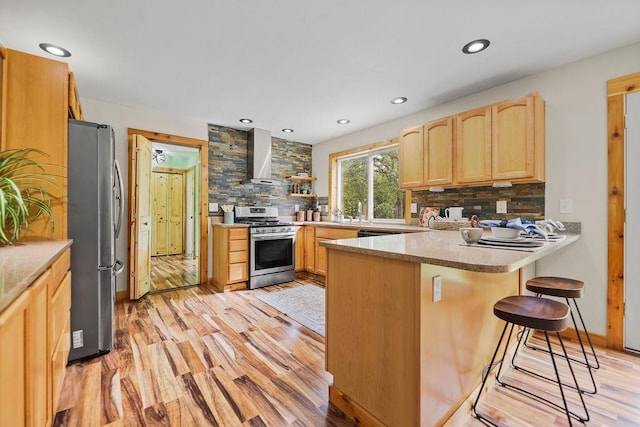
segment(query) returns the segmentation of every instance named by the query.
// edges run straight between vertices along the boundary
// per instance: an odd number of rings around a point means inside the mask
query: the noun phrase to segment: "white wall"
[[[580,302],[587,327],[596,334],[606,335],[607,269],[607,110],[606,82],[610,79],[640,71],[640,43],[525,78],[364,130],[342,137],[313,145],[313,174],[319,178],[315,184],[315,192],[321,196],[328,196],[328,157],[331,153],[397,136],[401,129],[418,125],[430,120],[506,99],[518,97],[537,90],[546,102],[546,178],[545,217],[564,221],[580,221],[582,225],[582,238],[576,243],[561,250],[553,256],[538,262],[536,266],[538,275],[563,275],[585,281],[585,294]],[[559,199],[573,199],[573,214],[559,214]]]
[[[86,98],[81,98],[81,103],[84,115],[86,121],[108,124],[113,127],[116,137],[116,156],[123,170],[123,178],[125,185],[125,202],[128,200],[128,149],[127,128],[133,128],[204,140],[208,140],[207,122],[154,111],[137,109]],[[116,243],[116,249],[117,257],[127,265],[127,258],[128,236],[127,227],[123,226],[123,230]],[[118,276],[116,285],[118,291],[126,290],[129,272],[127,268]],[[124,212],[129,212],[127,203]]]

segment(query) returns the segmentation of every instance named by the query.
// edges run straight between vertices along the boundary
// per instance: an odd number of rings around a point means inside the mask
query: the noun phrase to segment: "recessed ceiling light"
[[[350,120],[348,119],[341,119],[337,120],[337,123],[340,124],[346,124],[350,123]]]
[[[61,47],[47,43],[41,43],[40,42],[39,47],[48,53],[55,56],[62,57],[70,57],[71,53],[67,50]]]
[[[472,54],[480,52],[486,49],[490,45],[490,41],[486,39],[478,39],[472,41],[468,43],[462,48],[462,52],[466,54]]]
[[[389,101],[393,104],[402,104],[408,101],[406,97],[397,97],[392,99]]]
[[[282,132],[286,133],[290,133],[294,132],[293,129],[288,128],[284,128],[283,130],[282,128]]]
[[[243,118],[239,120],[242,123],[248,124],[253,122],[253,120],[247,118]]]

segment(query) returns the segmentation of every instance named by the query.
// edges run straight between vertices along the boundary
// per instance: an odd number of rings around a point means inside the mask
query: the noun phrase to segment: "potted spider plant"
[[[44,216],[48,219],[52,234],[54,230],[54,219],[50,203],[57,198],[47,188],[62,189],[58,181],[59,175],[49,173],[44,169],[47,165],[39,163],[34,157],[47,156],[44,152],[31,148],[0,150],[0,245],[11,245],[20,239],[21,235],[27,231],[31,223]]]

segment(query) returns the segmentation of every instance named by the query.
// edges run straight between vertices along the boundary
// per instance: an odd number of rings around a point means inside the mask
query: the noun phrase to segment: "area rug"
[[[323,336],[325,335],[325,290],[317,286],[307,284],[305,285],[279,291],[271,292],[257,296],[257,298],[277,309],[292,319]]]

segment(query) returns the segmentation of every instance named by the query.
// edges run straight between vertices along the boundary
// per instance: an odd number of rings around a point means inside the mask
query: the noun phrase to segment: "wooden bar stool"
[[[592,369],[598,369],[600,365],[588,331],[576,301],[576,298],[582,297],[584,286],[582,281],[567,278],[557,277],[536,277],[527,281],[525,288],[539,296],[545,295],[564,298],[567,304],[570,308],[571,317],[581,349],[583,360],[571,356],[571,360],[587,367],[592,383],[592,390],[580,389],[583,393],[592,394],[597,394],[597,389]],[[584,331],[593,357],[593,361],[589,360],[574,314],[574,308],[577,313],[580,323]],[[549,351],[543,347],[532,345],[528,341],[530,330],[527,330],[524,342],[526,347],[536,350]],[[525,335],[524,331],[520,338]]]
[[[496,359],[497,354],[504,338],[508,326],[511,325],[508,337],[506,341],[496,376],[496,382],[502,386],[520,392],[559,409],[564,410],[570,426],[572,425],[572,416],[582,422],[589,421],[589,415],[581,392],[576,392],[582,403],[585,415],[583,416],[569,410],[565,395],[563,383],[560,378],[554,355],[549,338],[549,332],[555,332],[558,339],[575,385],[575,390],[580,390],[571,364],[571,360],[567,355],[565,347],[559,332],[567,328],[569,310],[568,305],[557,301],[529,296],[509,296],[498,301],[494,306],[494,315],[506,322],[490,363],[486,369],[478,395],[473,405],[473,412],[476,417],[493,425],[497,425],[479,412],[477,407],[487,379]],[[500,379],[502,367],[515,325],[540,330],[544,333],[555,374],[563,405],[559,404],[520,387],[505,382]]]

